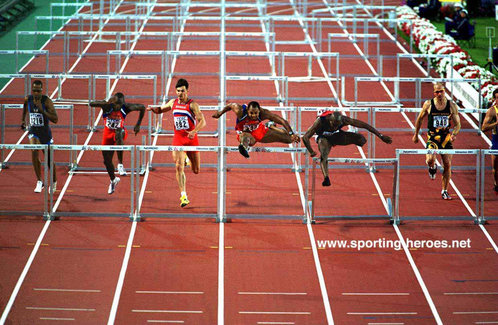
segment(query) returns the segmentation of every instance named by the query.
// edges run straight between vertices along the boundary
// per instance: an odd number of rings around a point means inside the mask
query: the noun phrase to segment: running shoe
[[[238,147],[239,153],[246,158],[250,158],[249,157],[248,149],[241,144]]]
[[[429,167],[428,170],[429,176],[431,180],[434,180],[436,177],[437,169],[436,165],[434,168]]]
[[[443,190],[441,193],[442,199],[447,200],[452,200],[451,196],[449,194],[446,190]]]
[[[326,178],[325,176],[323,183],[322,181],[322,186],[331,186],[331,183],[328,175]]]
[[[185,165],[186,167],[190,167],[191,165],[190,159],[186,156],[185,159]]]
[[[118,164],[117,167],[119,175],[124,176],[128,175],[127,174],[126,170],[124,168],[123,164]]]
[[[36,188],[35,186],[34,192],[37,193],[41,193],[41,192],[44,187],[44,185],[42,181],[37,181]]]
[[[119,177],[115,177],[115,179],[111,181],[110,180],[110,184],[108,190],[108,194],[113,194],[117,185],[120,181],[120,178]]]
[[[181,207],[185,207],[186,206],[190,203],[186,195],[182,195],[180,199],[181,204],[180,205]]]

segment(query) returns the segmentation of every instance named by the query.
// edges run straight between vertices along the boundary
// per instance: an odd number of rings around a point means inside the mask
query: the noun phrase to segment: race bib
[[[449,126],[449,116],[433,116],[433,127],[436,128],[445,128]]]
[[[259,127],[259,124],[245,124],[243,128],[243,131],[246,132],[253,132],[255,130]]]
[[[43,114],[39,113],[31,113],[29,114],[30,120],[30,125],[34,127],[43,127],[44,125],[44,123]]]
[[[174,116],[174,121],[175,129],[178,130],[185,130],[189,129],[190,125],[189,124],[188,117],[184,116]]]
[[[107,118],[106,121],[106,127],[110,129],[118,129],[120,127],[121,123],[121,119],[113,119]]]

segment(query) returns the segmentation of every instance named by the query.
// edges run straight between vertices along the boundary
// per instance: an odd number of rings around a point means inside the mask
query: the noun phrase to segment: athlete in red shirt
[[[294,142],[299,143],[300,139],[298,135],[294,134],[288,121],[264,108],[261,108],[258,102],[253,101],[246,105],[241,105],[234,103],[228,104],[224,109],[213,114],[212,117],[217,119],[225,113],[231,110],[236,114],[237,120],[235,128],[237,132],[237,140],[240,142],[239,147],[239,151],[244,157],[249,158],[248,148],[257,142],[266,143],[272,143],[276,142],[288,144]],[[269,120],[283,126],[284,129],[273,126],[267,126],[263,120]]]
[[[176,90],[177,98],[169,101],[164,105],[160,107],[147,108],[157,114],[172,111],[174,122],[174,129],[173,146],[199,146],[197,133],[206,125],[204,117],[197,103],[188,97],[188,89],[189,85],[186,79],[178,79],[176,86]],[[181,191],[180,206],[185,207],[189,202],[186,191],[186,177],[184,171],[186,156],[190,159],[191,164],[191,168],[194,174],[198,174],[200,170],[200,153],[197,151],[173,151],[172,153],[176,168],[176,176],[180,191]]]
[[[122,93],[117,93],[107,101],[98,101],[90,102],[89,106],[96,107],[101,107],[103,110],[103,117],[105,125],[103,135],[102,145],[124,145],[124,141],[127,137],[127,132],[124,126],[124,121],[128,114],[133,111],[139,111],[140,113],[138,120],[134,128],[135,135],[140,131],[140,127],[145,111],[145,106],[141,104],[136,104],[126,103]],[[108,190],[108,194],[114,193],[115,188],[121,178],[115,176],[115,168],[113,162],[114,151],[102,151],[105,166],[111,181]],[[117,154],[119,163],[118,166],[118,171],[122,176],[126,175],[123,165],[123,152],[118,150]]]

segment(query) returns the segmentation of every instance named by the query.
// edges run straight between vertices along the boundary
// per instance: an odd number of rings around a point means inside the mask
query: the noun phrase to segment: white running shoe
[[[120,181],[120,178],[119,177],[115,177],[115,179],[111,181],[108,189],[108,194],[113,194],[117,185]]]
[[[124,176],[128,175],[127,174],[127,173],[124,168],[123,164],[118,164],[117,167],[119,175]]]
[[[190,167],[191,165],[190,159],[186,156],[185,159],[185,165],[186,167]]]
[[[34,192],[37,193],[41,193],[43,188],[44,188],[44,185],[42,181],[37,181],[36,188],[35,186]]]

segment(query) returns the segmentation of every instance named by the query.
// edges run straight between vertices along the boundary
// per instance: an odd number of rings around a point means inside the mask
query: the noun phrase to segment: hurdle
[[[6,144],[0,143],[0,148],[2,151],[7,150],[42,150],[44,153],[43,171],[44,176],[43,180],[44,184],[52,184],[52,180],[50,177],[50,182],[48,182],[49,167],[48,166],[48,145],[26,145],[20,144],[16,145],[12,144]],[[48,188],[50,187],[45,186],[43,193],[44,197],[43,201],[43,212],[39,211],[30,211],[8,210],[0,210],[0,215],[10,215],[25,216],[27,215],[42,216],[45,218],[49,218],[48,193]],[[7,207],[12,206],[12,202],[3,202],[2,207]],[[0,167],[0,172],[5,175],[0,177],[6,177],[5,174],[4,169]]]
[[[363,39],[363,51],[364,55],[360,55],[365,59],[369,59],[372,57],[369,53],[369,47],[370,39],[373,39],[375,41],[376,49],[375,56],[372,56],[378,60],[379,60],[380,54],[380,39],[379,34],[365,33],[351,33],[347,34],[341,33],[328,33],[327,35],[328,51],[331,52],[331,42],[333,38],[336,38],[343,42],[348,42],[358,43],[358,39]],[[354,58],[359,56],[357,55],[341,55],[346,58],[352,57]],[[337,40],[334,42],[338,42]],[[342,40],[341,39],[346,39]]]
[[[485,182],[486,177],[486,170],[490,169],[492,168],[486,167],[486,161],[487,156],[492,156],[490,155],[498,156],[498,150],[480,150],[481,157],[480,176],[481,176],[480,181],[481,186],[480,189],[480,217],[478,221],[479,224],[485,224],[489,220],[498,220],[498,213],[496,213],[496,208],[494,215],[487,215],[486,205],[485,205],[487,198],[486,193],[487,191],[491,192],[491,186],[485,187],[486,181]]]
[[[278,85],[278,90],[277,97],[263,97],[259,96],[260,100],[270,100],[282,103],[286,106],[288,106],[288,100],[287,96],[288,92],[288,77],[276,76],[259,76],[249,75],[245,76],[239,75],[235,76],[231,75],[225,75],[223,79],[224,79],[224,89],[227,89],[227,81],[275,81]],[[226,99],[229,100],[237,99],[240,100],[249,100],[255,97],[253,96],[227,96]]]
[[[312,162],[313,160],[311,178],[312,176],[311,185],[311,199],[308,207],[310,211],[311,218],[311,222],[315,223],[317,219],[388,219],[390,223],[394,223],[395,220],[393,212],[398,200],[398,195],[399,193],[397,187],[399,183],[398,180],[398,173],[397,173],[399,162],[399,158],[368,159],[358,158],[327,158],[327,163],[331,169],[330,163],[361,164],[365,166],[356,168],[366,168],[367,171],[371,168],[368,166],[374,163],[379,164],[391,164],[393,169],[393,179],[392,198],[387,198],[386,202],[387,206],[388,214],[384,215],[328,215],[320,216],[316,215],[315,211],[317,204],[315,199],[316,195],[316,170],[320,168],[320,158],[312,158]],[[353,167],[345,167],[348,168],[355,168]]]
[[[135,191],[136,191],[137,212],[133,220],[139,220],[144,217],[186,218],[213,218],[218,222],[226,222],[227,218],[238,218],[253,219],[257,218],[268,219],[296,219],[306,222],[308,216],[306,210],[303,210],[303,214],[290,216],[286,215],[239,214],[228,214],[225,209],[217,208],[219,212],[215,213],[194,214],[184,213],[147,213],[141,212],[139,181],[137,179]],[[170,151],[181,151],[185,152],[189,151],[212,152],[225,156],[229,153],[238,153],[238,147],[202,146],[136,146],[137,153],[136,156],[136,166],[140,166],[144,164],[148,165],[150,162],[148,153],[157,151],[161,152]],[[226,163],[226,158],[223,165],[217,164],[214,166],[210,165],[209,168],[215,168],[217,172],[217,203],[226,206],[226,182],[221,182],[221,178],[226,178],[227,169],[241,166],[232,166]],[[279,147],[253,147],[250,152],[281,153],[288,153],[294,156],[307,153],[305,148]],[[305,173],[305,185],[306,193],[308,190],[308,165],[306,162]],[[169,165],[174,167],[174,164]]]
[[[106,85],[105,88],[105,98],[109,98],[111,95],[110,91],[111,85],[111,80],[152,80],[153,84],[153,96],[126,96],[129,98],[137,98],[152,99],[153,104],[156,104],[158,99],[157,94],[157,75],[123,75],[125,74],[111,75],[97,74],[93,76],[93,93],[95,97],[96,91],[96,85],[98,80],[105,80]]]
[[[7,86],[9,85],[4,86],[2,90],[2,94],[0,96],[0,99],[11,99],[24,100],[25,97],[29,95],[30,91],[30,86],[28,76],[30,75],[24,74],[0,74],[0,79],[7,79],[12,80],[19,79],[23,79],[24,89],[24,90],[21,94],[5,95],[3,93]],[[46,86],[45,92],[48,96],[48,90]],[[17,88],[14,90],[18,90]]]
[[[80,2],[76,3],[51,3],[50,6],[50,16],[54,16],[54,8],[60,8],[61,10],[61,16],[65,16],[66,7],[67,8],[75,9],[73,11],[84,8],[89,8],[90,13],[93,13],[93,7],[94,9],[93,3],[89,2],[85,2],[79,3]]]
[[[53,193],[48,197],[50,212],[48,216],[53,221],[55,217],[64,216],[76,216],[81,217],[86,216],[95,217],[93,216],[106,217],[126,217],[133,219],[135,208],[135,196],[133,191],[135,187],[136,178],[135,157],[135,146],[110,146],[96,145],[92,146],[86,145],[50,145],[50,152],[53,158],[55,150],[56,151],[118,151],[129,152],[131,156],[130,161],[131,166],[130,181],[130,213],[118,212],[79,212],[63,211],[59,212],[55,211],[56,204],[54,201]],[[53,174],[53,169],[50,173]]]
[[[429,83],[433,84],[438,82],[443,83],[449,83],[449,85],[457,83],[463,83],[476,82],[480,87],[481,83],[481,79],[435,78],[416,78],[404,77],[400,78],[394,77],[361,77],[354,77],[354,101],[348,101],[345,97],[345,77],[342,77],[341,102],[347,106],[393,106],[402,105],[401,101],[420,103],[421,99],[421,93],[422,83]],[[358,99],[358,85],[363,82],[378,82],[383,83],[388,82],[392,82],[394,87],[393,101],[386,102],[360,101]],[[415,96],[412,98],[400,98],[400,83],[414,83],[415,87]],[[482,99],[480,97],[478,107],[481,107],[481,103]]]
[[[45,56],[45,72],[42,71],[42,73],[49,73],[49,51],[47,50],[0,50],[0,55],[10,55],[14,56],[15,60],[14,73],[20,73],[19,68],[19,55],[29,55],[33,58],[36,58],[40,56]],[[34,71],[30,73],[40,73],[40,71]]]
[[[396,196],[398,199],[394,206],[394,220],[395,224],[400,224],[401,218],[405,220],[472,220],[475,224],[479,223],[478,210],[479,212],[480,176],[480,155],[479,150],[452,150],[430,149],[396,149],[396,157],[399,161],[397,171],[396,170],[397,175],[396,179],[397,183],[396,188]],[[400,179],[400,170],[409,168],[401,166],[401,156],[406,155],[424,155],[427,154],[440,154],[463,155],[476,155],[476,162],[475,166],[476,174],[475,190],[476,200],[475,212],[471,212],[471,216],[434,216],[430,217],[424,216],[408,216],[400,217],[399,206],[400,197],[399,193],[400,187],[399,183]]]
[[[0,127],[1,131],[0,136],[2,145],[5,141],[5,128],[12,128],[19,129],[19,124],[10,125],[6,124],[6,110],[14,110],[12,109],[23,110],[23,104],[0,104],[1,113],[1,120]],[[50,129],[59,128],[68,128],[69,130],[70,143],[72,146],[74,135],[74,109],[73,105],[66,105],[54,104],[55,110],[69,110],[69,125],[60,125],[52,124]],[[20,165],[31,164],[31,162],[24,163],[5,161],[4,149],[2,149],[0,156],[0,168],[8,168],[8,165]],[[69,161],[69,167],[73,159],[71,155]]]

